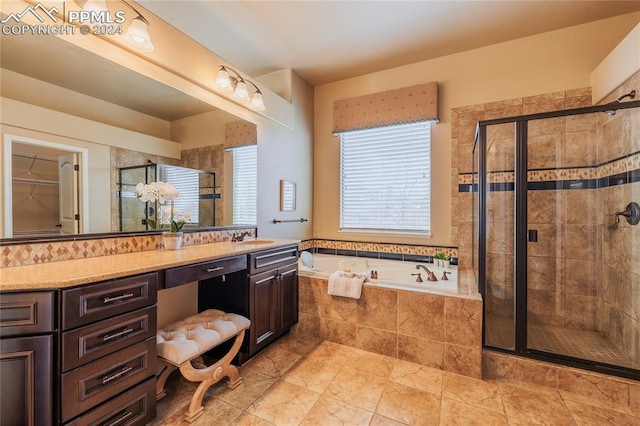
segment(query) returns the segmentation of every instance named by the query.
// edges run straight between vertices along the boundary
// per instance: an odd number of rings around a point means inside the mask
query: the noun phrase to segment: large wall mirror
[[[0,39],[1,93],[4,104],[0,114],[3,150],[2,176],[4,224],[0,238],[39,238],[61,235],[131,231],[122,227],[120,169],[155,163],[199,170],[215,175],[215,185],[203,194],[208,200],[215,193],[215,208],[211,209],[211,222],[203,222],[215,226],[256,225],[257,139],[255,125],[170,87],[53,36],[13,36],[1,35]],[[1,118],[8,114],[6,106],[33,107],[39,116],[32,118],[33,128],[15,126]],[[37,122],[55,121],[61,131],[54,133],[39,132]],[[118,144],[109,144],[110,140],[132,131],[140,137],[130,143],[120,140]],[[162,130],[141,131],[136,122],[140,117]],[[164,153],[162,144],[153,144],[158,138],[179,143]],[[76,176],[68,171],[78,169]],[[85,127],[87,134],[78,134]],[[138,142],[148,136],[148,141]]]

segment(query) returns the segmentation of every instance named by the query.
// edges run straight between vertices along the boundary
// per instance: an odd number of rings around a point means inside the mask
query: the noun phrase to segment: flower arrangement
[[[190,214],[188,211],[180,215],[176,214],[174,207],[175,200],[181,195],[172,183],[158,181],[148,184],[140,183],[136,185],[136,191],[139,199],[143,202],[158,202],[162,204],[169,202],[169,206],[165,205],[160,208],[157,220],[149,219],[147,221],[153,229],[161,229],[165,224],[169,224],[170,228],[170,232],[180,232],[184,225],[190,221]]]

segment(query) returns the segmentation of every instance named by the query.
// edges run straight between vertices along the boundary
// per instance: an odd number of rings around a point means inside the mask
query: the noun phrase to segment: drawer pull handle
[[[124,336],[134,331],[132,328],[124,328],[124,329],[120,331],[115,333],[109,334],[103,336],[103,342],[106,342],[110,340]]]
[[[222,266],[216,266],[218,267],[208,268],[207,267],[206,272],[210,273],[212,272],[216,272],[224,269],[224,267]]]
[[[134,369],[132,368],[134,367],[128,366],[121,369],[121,370],[114,374],[108,376],[104,376],[102,380],[102,384],[104,385],[123,376],[127,374]]]
[[[111,303],[127,299],[135,296],[134,295],[133,293],[125,293],[121,295],[114,297],[105,297],[103,303],[104,304]]]
[[[133,412],[129,411],[125,411],[121,413],[120,417],[111,422],[105,423],[104,422],[103,426],[116,426],[124,421],[133,415]]]

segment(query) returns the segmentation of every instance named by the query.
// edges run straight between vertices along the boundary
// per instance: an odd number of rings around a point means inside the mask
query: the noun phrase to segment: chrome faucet
[[[429,281],[438,281],[438,280],[434,273],[425,266],[423,265],[418,264],[417,266],[416,264],[416,269],[421,269],[421,268],[428,274],[427,279]]]

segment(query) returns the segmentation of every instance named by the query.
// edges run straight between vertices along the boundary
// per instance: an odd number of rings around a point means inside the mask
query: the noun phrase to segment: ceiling
[[[255,77],[266,73],[283,69],[292,69],[313,86],[481,47],[640,10],[640,1],[540,1],[427,1],[270,1],[138,0],[143,6],[244,72]]]

